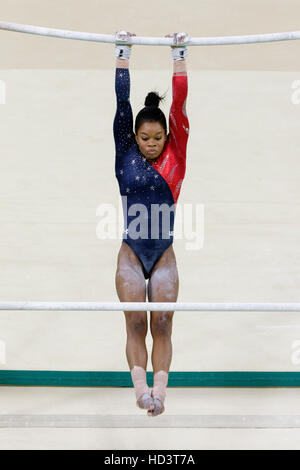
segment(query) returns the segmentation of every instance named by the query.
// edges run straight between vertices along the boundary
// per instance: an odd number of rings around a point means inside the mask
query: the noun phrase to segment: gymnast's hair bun
[[[149,92],[145,100],[145,106],[148,107],[157,107],[158,109],[161,100],[163,100],[163,97],[160,97],[158,93],[154,92]]]

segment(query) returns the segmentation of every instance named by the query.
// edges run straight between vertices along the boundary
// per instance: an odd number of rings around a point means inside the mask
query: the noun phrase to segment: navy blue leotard
[[[178,198],[185,173],[186,151],[189,129],[189,123],[186,114],[187,80],[186,73],[173,73],[173,99],[169,119],[169,126],[170,132],[161,155],[152,163],[147,160],[140,151],[135,139],[133,131],[133,116],[129,98],[130,94],[130,78],[129,69],[116,68],[115,87],[117,102],[117,108],[113,126],[116,153],[115,172],[119,185],[123,208],[124,222],[123,241],[129,245],[141,262],[145,278],[149,278],[154,266],[164,252],[173,242],[174,221],[176,204]]]

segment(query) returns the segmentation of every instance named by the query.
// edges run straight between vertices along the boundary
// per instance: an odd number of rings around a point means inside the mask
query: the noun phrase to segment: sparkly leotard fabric
[[[135,139],[133,131],[133,116],[129,98],[130,94],[130,75],[128,69],[116,68],[115,87],[117,102],[117,108],[113,126],[116,152],[115,173],[118,181],[123,204],[124,224],[123,241],[130,246],[141,262],[145,278],[149,278],[154,266],[164,252],[173,242],[174,221],[176,205],[185,173],[186,165],[186,149],[189,132],[189,123],[186,113],[186,102],[188,86],[186,73],[174,73],[172,78],[173,92],[173,99],[169,117],[169,135],[160,156],[152,162],[148,161],[140,151]]]

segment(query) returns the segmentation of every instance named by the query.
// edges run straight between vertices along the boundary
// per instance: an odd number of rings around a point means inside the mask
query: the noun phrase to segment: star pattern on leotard
[[[186,133],[189,134],[189,128],[185,127],[183,123],[182,126]]]
[[[135,153],[133,158],[128,159],[123,161],[123,166],[119,169],[118,173],[121,179],[121,189],[123,186],[123,194],[127,195],[131,194],[133,195],[141,191],[146,194],[148,189],[151,193],[156,191],[160,187],[161,183],[159,179],[159,175],[153,167],[151,163],[140,153]],[[149,196],[145,195],[147,200]],[[124,180],[124,184],[122,183]]]

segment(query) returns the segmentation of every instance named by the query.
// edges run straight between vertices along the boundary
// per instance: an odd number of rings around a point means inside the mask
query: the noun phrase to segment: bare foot
[[[147,393],[144,393],[137,401],[136,403],[138,407],[142,409],[146,409],[150,411],[154,410],[154,401],[152,397],[152,396]]]

